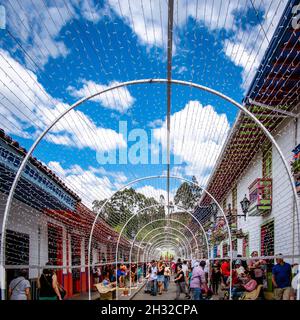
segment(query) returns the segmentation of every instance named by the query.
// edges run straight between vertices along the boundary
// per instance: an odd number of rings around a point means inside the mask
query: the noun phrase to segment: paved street
[[[136,294],[132,300],[174,300],[176,296],[176,286],[174,282],[174,278],[172,275],[168,292],[163,292],[163,294],[162,295],[152,296],[150,294],[146,293],[144,293],[144,287]],[[185,296],[182,292],[180,299],[181,300],[186,300],[185,297]]]

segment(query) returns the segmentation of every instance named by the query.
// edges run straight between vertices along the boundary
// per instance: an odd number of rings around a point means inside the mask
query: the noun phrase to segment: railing
[[[270,178],[257,178],[249,187],[249,194],[250,206],[248,212],[250,216],[255,216],[265,214],[270,212],[272,208],[272,179]]]

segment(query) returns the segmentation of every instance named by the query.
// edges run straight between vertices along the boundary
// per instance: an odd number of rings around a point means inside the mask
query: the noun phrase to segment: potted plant
[[[236,231],[236,238],[241,239],[242,237],[243,239],[245,235],[244,234],[242,229],[240,229]]]

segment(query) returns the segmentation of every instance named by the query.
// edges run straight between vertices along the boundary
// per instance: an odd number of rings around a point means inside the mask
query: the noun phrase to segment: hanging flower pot
[[[240,230],[237,230],[235,235],[237,236],[235,237],[239,239],[244,238],[245,234],[243,233],[242,229],[238,229]]]

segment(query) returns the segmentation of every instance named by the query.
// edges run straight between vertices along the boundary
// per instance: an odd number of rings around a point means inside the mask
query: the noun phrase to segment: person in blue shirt
[[[285,262],[282,256],[282,254],[278,254],[276,257],[276,265],[273,267],[272,272],[272,282],[275,289],[274,290],[274,296],[275,300],[290,300],[291,292],[291,266],[290,264]]]

